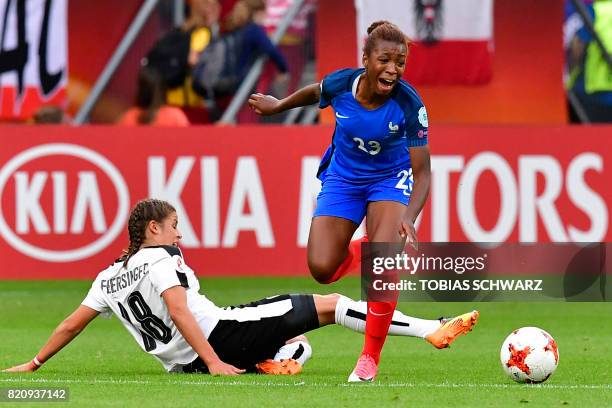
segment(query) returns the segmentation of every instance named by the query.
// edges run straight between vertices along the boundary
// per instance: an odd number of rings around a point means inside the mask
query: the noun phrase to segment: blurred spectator
[[[234,6],[237,2],[239,0],[220,0],[221,8],[220,16],[219,20],[221,21],[225,21],[232,10]],[[223,27],[220,28],[223,30]]]
[[[257,58],[262,55],[268,55],[280,72],[286,74],[288,69],[286,60],[275,45],[269,39],[262,25],[264,21],[266,6],[264,0],[238,0],[223,22],[224,33],[217,39],[201,54],[200,60],[194,70],[194,88],[209,99],[217,101],[217,108],[213,117],[217,118],[229,103],[231,98]]]
[[[566,2],[566,37],[568,69],[569,76],[567,84],[568,89],[572,91],[581,105],[590,122],[601,123],[612,123],[612,69],[607,62],[594,38],[570,2]],[[602,41],[608,53],[612,52],[612,0],[598,0],[594,1],[585,1],[585,5],[593,21],[595,31]],[[570,112],[571,121],[579,121],[575,112]]]
[[[139,72],[137,92],[135,104],[136,106],[126,111],[117,124],[130,126],[143,125],[168,126],[188,126],[189,122],[182,110],[176,107],[166,106],[166,89],[164,81],[161,75],[156,69],[147,66],[143,66]]]
[[[160,71],[168,86],[167,103],[171,105],[181,107],[192,123],[204,123],[209,122],[203,99],[195,93],[191,86],[191,69],[198,60],[199,56],[207,46],[218,29],[218,22],[220,10],[220,3],[216,0],[189,0],[189,14],[182,26],[174,29],[164,35],[155,45],[147,56],[147,63]]]
[[[242,37],[241,41],[242,45],[240,51],[238,61],[239,73],[239,77],[244,77],[248,72],[256,58],[265,53],[276,66],[281,73],[287,73],[288,69],[287,63],[284,56],[270,40],[265,31],[263,25],[265,21],[266,11],[266,4],[264,0],[239,0],[234,6],[224,23],[224,27],[228,33],[234,33]]]
[[[292,93],[298,88],[302,75],[308,53],[307,45],[309,36],[313,33],[313,28],[309,23],[309,19],[316,6],[316,0],[305,0],[297,14],[290,24],[287,30],[279,42],[279,49],[285,55],[289,62],[289,79],[286,94]],[[276,31],[282,20],[294,3],[294,0],[266,0],[266,16],[264,24],[266,31],[270,36]],[[274,69],[269,62],[264,68],[264,72],[258,86],[258,92],[267,93],[274,79],[275,75]]]
[[[33,120],[34,124],[62,124],[67,123],[66,117],[63,109],[57,106],[53,105],[44,105],[39,108],[34,112],[33,116]]]

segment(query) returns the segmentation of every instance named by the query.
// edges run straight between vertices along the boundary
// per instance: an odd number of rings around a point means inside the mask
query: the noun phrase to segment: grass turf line
[[[398,307],[408,314],[429,318],[456,314],[476,308],[481,311],[481,318],[473,333],[461,338],[448,350],[436,350],[421,339],[390,337],[385,347],[378,380],[375,384],[349,385],[345,382],[364,342],[361,335],[339,327],[326,327],[309,334],[315,353],[300,376],[280,377],[249,375],[237,377],[215,377],[200,375],[170,375],[151,357],[142,352],[116,318],[109,320],[97,319],[71,344],[36,373],[29,375],[0,375],[0,387],[69,387],[72,406],[129,406],[154,403],[163,406],[261,406],[267,404],[282,406],[353,406],[360,404],[423,406],[427,404],[440,403],[464,406],[515,406],[522,403],[531,403],[540,406],[612,406],[612,348],[609,340],[612,336],[612,305],[600,303],[478,303],[403,303]],[[0,368],[27,361],[32,357],[58,323],[77,306],[84,297],[90,285],[88,281],[0,281]],[[560,351],[560,367],[548,382],[539,386],[515,384],[503,374],[499,360],[499,348],[505,337],[515,328],[529,325],[542,327],[556,338]],[[202,278],[202,292],[219,305],[238,304],[279,293],[308,292],[328,293],[335,291],[358,298],[358,280],[349,278],[328,287],[320,286],[308,278],[250,278]]]

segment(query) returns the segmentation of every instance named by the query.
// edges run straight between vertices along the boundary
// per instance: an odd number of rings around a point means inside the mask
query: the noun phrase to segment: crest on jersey
[[[399,125],[393,125],[393,123],[391,120],[388,125],[389,130],[391,134],[397,133],[398,129],[399,129]]]
[[[184,263],[181,257],[177,255],[175,255],[172,257],[176,259],[177,270],[182,272]]]
[[[424,106],[420,108],[418,112],[418,120],[420,124],[424,127],[428,127],[428,119],[426,110]]]

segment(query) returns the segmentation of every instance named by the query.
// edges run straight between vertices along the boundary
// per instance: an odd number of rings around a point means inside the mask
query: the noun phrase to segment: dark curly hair
[[[124,251],[124,268],[128,261],[141,247],[145,238],[145,233],[148,223],[153,220],[161,223],[169,215],[176,211],[172,205],[166,201],[155,199],[145,199],[138,202],[131,211],[128,223],[129,245],[128,249]]]
[[[369,55],[374,48],[377,41],[380,40],[388,41],[406,45],[407,48],[410,43],[409,38],[394,24],[385,20],[376,21],[371,24],[367,30],[368,35],[363,49],[364,55]]]

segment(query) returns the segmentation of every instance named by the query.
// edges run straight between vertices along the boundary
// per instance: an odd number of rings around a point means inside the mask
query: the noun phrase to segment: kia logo
[[[7,181],[13,176],[15,180],[15,196],[16,204],[15,231],[7,224],[4,214],[0,210],[0,233],[7,243],[19,252],[39,260],[49,262],[68,262],[80,260],[92,256],[111,244],[124,227],[129,209],[129,194],[125,181],[119,171],[107,158],[88,148],[72,144],[53,143],[34,147],[21,152],[6,163],[0,170],[0,198],[2,198]],[[38,171],[30,178],[28,173],[17,170],[31,161],[51,156],[71,156],[90,163],[106,175],[112,183],[117,197],[117,211],[108,229],[104,215],[104,209],[97,182],[96,171],[87,171],[79,172],[78,183],[70,228],[70,233],[77,235],[83,231],[85,220],[88,214],[92,217],[94,231],[100,235],[93,242],[74,248],[61,250],[44,248],[25,241],[18,234],[28,233],[31,220],[36,233],[45,235],[52,231],[40,205],[40,196],[49,178],[49,172]],[[66,172],[51,172],[51,178],[53,197],[53,232],[61,234],[68,232],[66,188]]]

